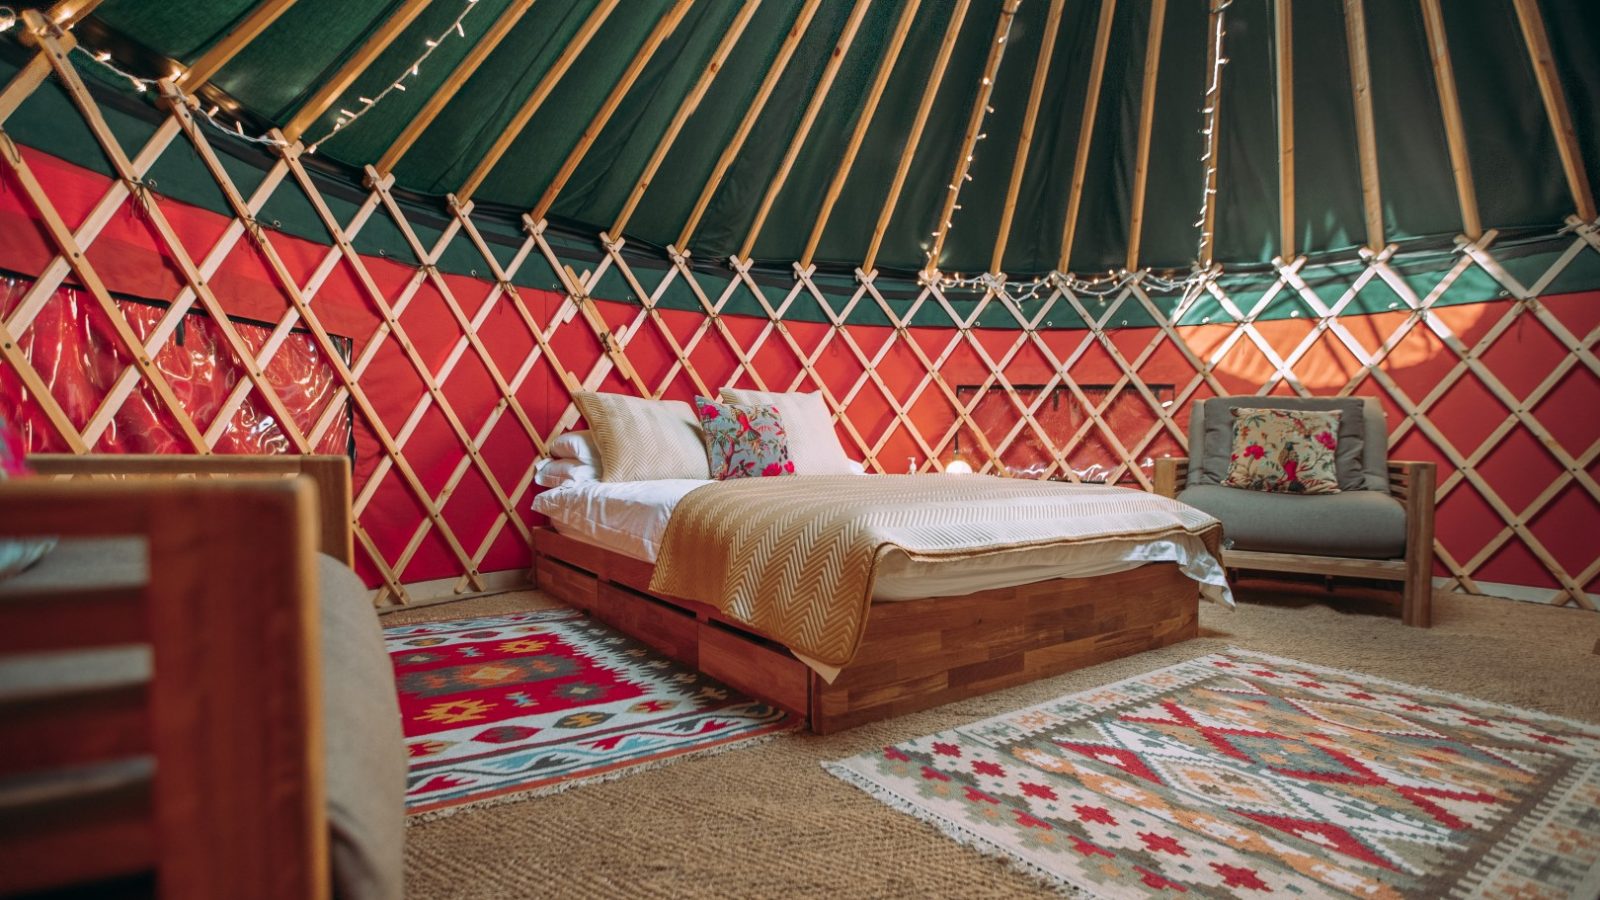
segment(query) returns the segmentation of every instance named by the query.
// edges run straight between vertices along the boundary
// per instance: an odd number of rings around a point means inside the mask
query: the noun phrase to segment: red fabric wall
[[[18,341],[81,429],[122,361],[97,308],[71,286],[60,291]],[[402,428],[427,391],[392,335],[384,339],[359,384],[431,496],[439,497],[463,456],[463,444],[435,404],[406,435]],[[463,570],[404,482],[391,469],[374,485],[357,518],[392,566],[415,541],[417,549],[398,575],[407,582],[455,576]],[[846,417],[886,470],[899,471],[925,454],[840,334],[816,357],[814,368],[836,397],[851,394]],[[87,256],[113,293],[156,300],[176,297],[183,283],[147,223],[124,208],[91,246]],[[935,446],[958,418],[908,345],[887,327],[851,326],[845,331],[868,360],[890,343],[875,371],[916,430]],[[495,526],[504,511],[481,472],[470,468],[442,503],[442,515],[469,555],[487,541],[482,572],[525,567],[528,553],[515,529]],[[211,328],[189,328],[182,348],[170,343],[156,358],[202,432],[241,371]],[[1555,459],[1520,425],[1484,454],[1476,469],[1513,510],[1521,511],[1561,474]],[[486,301],[495,303],[479,332],[495,366],[510,381],[537,345],[513,307],[483,279],[445,276],[469,320]],[[338,380],[309,335],[295,335],[267,372],[305,429],[332,398]],[[1591,411],[1600,408],[1600,379],[1578,365],[1531,411],[1575,458],[1587,453],[1596,436]],[[241,240],[210,283],[230,314],[275,324],[289,308],[254,249]],[[1569,484],[1529,527],[1569,572],[1580,572],[1594,560],[1590,531],[1600,509],[1579,487]],[[1567,352],[1537,324],[1515,328],[1496,342],[1483,361],[1518,398],[1527,396],[1564,358]],[[1468,457],[1510,413],[1470,374],[1436,402],[1428,418]],[[15,185],[4,185],[0,205],[0,268],[31,275],[46,267],[55,251]],[[328,330],[351,339],[359,360],[381,321],[343,262],[316,295],[313,308]],[[1441,502],[1438,538],[1459,561],[1469,559],[1504,525],[1473,484],[1461,484]],[[93,450],[185,451],[165,412],[142,386]],[[1415,328],[1382,367],[1413,401],[1420,401],[1459,361],[1425,328]],[[399,320],[423,361],[434,371],[444,364],[462,334],[434,286],[424,283]],[[469,435],[477,435],[501,400],[484,363],[468,348],[440,389]],[[25,150],[69,226],[76,227],[110,184],[104,176]],[[508,496],[525,481],[537,450],[513,415],[501,415],[482,443],[483,464]],[[930,360],[949,353],[940,374],[953,387],[991,382],[991,367],[955,329],[913,328],[906,333]],[[1039,336],[1058,360],[1091,342],[1067,374],[1080,385],[1115,385],[1124,372],[1087,331],[1042,331]],[[568,396],[548,358],[540,358],[514,395],[541,436],[549,436],[567,406]],[[1338,393],[1362,367],[1332,335],[1324,335],[1293,370],[1313,393]],[[217,452],[287,452],[290,445],[253,395],[226,430]],[[1547,567],[1514,538],[1476,574],[1480,580],[1555,587]],[[580,316],[556,328],[550,344],[565,368],[583,380],[604,356],[599,342]],[[229,223],[225,217],[163,198],[161,205],[196,260],[204,257]],[[9,368],[0,365],[0,407],[21,416],[34,451],[64,446]],[[1254,393],[1276,373],[1263,353],[1241,339],[1214,373],[1228,392]],[[658,387],[676,362],[661,331],[647,320],[625,349],[645,385]],[[705,384],[748,383],[726,341],[712,329],[689,356]],[[1130,449],[1157,421],[1149,403],[1127,388],[1106,411],[1109,428]],[[802,371],[802,359],[774,332],[751,358],[770,389],[788,388]],[[1470,346],[1510,308],[1499,301],[1436,309],[1435,313]],[[1600,292],[1544,298],[1545,305],[1574,333],[1588,336],[1600,322]],[[1142,382],[1185,389],[1196,372],[1169,341],[1137,370]],[[1002,370],[1013,385],[1045,384],[1055,376],[1054,362],[1026,343]],[[273,233],[271,240],[302,285],[328,251],[323,245]],[[369,423],[354,415],[357,491],[367,489],[384,453]],[[1120,460],[1093,428],[1069,456],[1074,469],[1096,478]],[[1026,428],[1000,456],[1004,465],[1021,472],[1050,463],[1041,439]],[[1406,318],[1396,313],[1341,319],[1363,346],[1376,349]],[[973,412],[995,443],[1020,419],[1009,399],[992,393]],[[1052,441],[1060,442],[1083,421],[1074,403],[1066,398],[1036,413]],[[1316,323],[1290,318],[1256,326],[1281,356],[1290,352]],[[1454,470],[1437,445],[1413,427],[1391,455],[1439,462],[1441,482]],[[391,304],[415,271],[385,258],[368,258],[365,264]],[[1205,360],[1234,326],[1205,325],[1177,329],[1194,354]],[[1022,335],[1012,330],[976,330],[971,333],[991,359],[1004,359]],[[1109,335],[1123,357],[1133,361],[1160,332],[1126,327]],[[788,333],[808,357],[831,331],[826,324],[791,320]],[[534,319],[545,327],[564,301],[560,294],[521,289]],[[662,311],[662,321],[681,345],[704,323],[700,313]],[[748,348],[768,326],[765,319],[723,316],[736,341]],[[596,306],[614,331],[636,320],[637,305],[601,301]],[[162,310],[126,302],[121,307],[142,337]],[[1163,432],[1138,455],[1139,460],[1184,453],[1178,441]],[[1383,398],[1394,429],[1404,418],[1393,398],[1370,377],[1356,391]],[[692,399],[693,383],[680,368],[663,392],[668,398]],[[958,437],[968,461],[983,464],[972,433]],[[0,297],[8,323],[25,280]],[[346,438],[336,428],[318,448],[341,453]],[[515,515],[532,525],[528,504],[534,488],[516,500]],[[599,389],[632,391],[614,370]],[[243,325],[241,334],[256,347],[267,330]],[[840,435],[853,456],[864,456],[849,428]],[[363,558],[363,576],[377,585],[377,569]],[[1179,405],[1175,417],[1186,427],[1187,409]]]

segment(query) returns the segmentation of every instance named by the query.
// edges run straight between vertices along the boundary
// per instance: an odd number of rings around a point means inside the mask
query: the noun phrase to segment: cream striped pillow
[[[710,480],[710,472],[702,434],[695,414],[686,402],[655,400],[616,394],[580,391],[572,395],[591,430],[601,458],[601,480],[606,482],[639,481],[685,478]]]
[[[722,401],[743,405],[776,407],[786,432],[790,458],[794,463],[796,475],[855,474],[856,470],[841,445],[834,427],[832,416],[820,392],[807,393],[791,392],[767,392],[723,387],[720,391]]]

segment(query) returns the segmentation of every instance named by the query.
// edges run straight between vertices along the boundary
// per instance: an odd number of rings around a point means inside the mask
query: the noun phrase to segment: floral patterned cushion
[[[1341,412],[1238,407],[1233,410],[1233,444],[1225,486],[1271,492],[1310,494],[1336,493],[1340,489],[1334,460]]]
[[[775,407],[767,405],[747,405],[720,403],[702,396],[696,396],[695,407],[705,436],[709,467],[713,478],[717,480],[736,478],[793,475],[795,468],[789,453],[786,431]]]

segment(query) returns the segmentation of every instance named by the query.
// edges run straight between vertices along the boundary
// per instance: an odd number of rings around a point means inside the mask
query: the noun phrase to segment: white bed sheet
[[[1174,538],[1114,540],[1082,545],[1033,548],[958,560],[916,560],[896,548],[888,550],[879,563],[873,600],[888,601],[969,594],[1059,578],[1091,577],[1129,570],[1150,562],[1176,562],[1185,575],[1200,583],[1203,597],[1233,606],[1223,569],[1198,537],[1182,535]],[[673,508],[687,493],[709,482],[692,478],[649,481],[570,483],[538,495],[533,502],[534,510],[549,517],[558,532],[643,561],[654,563]]]

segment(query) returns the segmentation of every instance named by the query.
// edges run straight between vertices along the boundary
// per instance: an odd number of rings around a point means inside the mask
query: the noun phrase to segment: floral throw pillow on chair
[[[696,396],[695,408],[705,436],[708,460],[712,478],[718,480],[738,478],[794,475],[795,467],[790,458],[786,431],[776,408],[771,406],[721,403],[702,396]]]
[[[1320,412],[1284,409],[1246,408],[1233,408],[1233,440],[1229,470],[1223,484],[1232,487],[1271,492],[1310,494],[1335,493],[1339,491],[1335,460],[1340,413],[1336,411]]]

